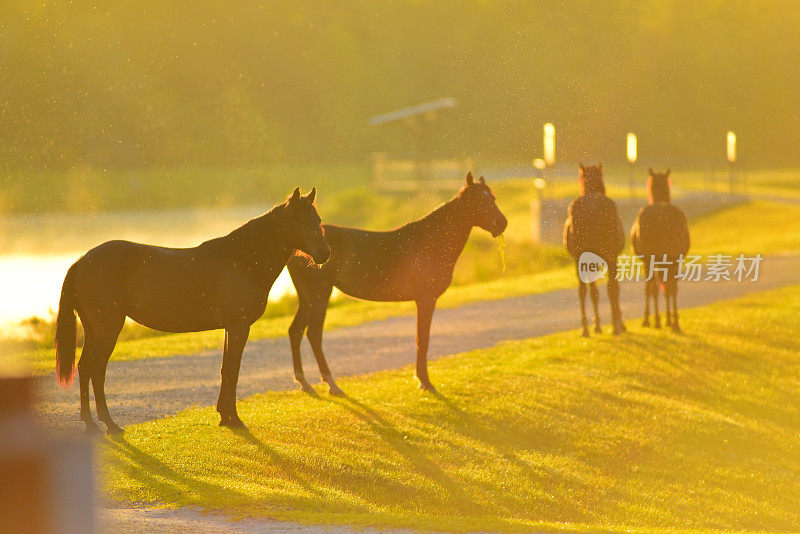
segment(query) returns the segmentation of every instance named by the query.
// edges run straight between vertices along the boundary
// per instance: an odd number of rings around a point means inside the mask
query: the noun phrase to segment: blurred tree
[[[799,86],[800,4],[792,0],[638,0],[550,2],[388,0],[380,3],[352,0],[324,4],[308,0],[226,3],[205,0],[166,2],[121,0],[94,5],[68,2],[41,4],[12,0],[0,4],[0,166],[3,170],[245,164],[302,161],[363,161],[371,150],[412,150],[412,142],[403,128],[368,128],[366,120],[370,115],[448,95],[460,99],[459,111],[443,121],[433,149],[442,154],[476,154],[508,160],[539,156],[541,123],[552,120],[559,128],[559,158],[622,160],[624,132],[639,132],[642,159],[694,163],[723,159],[723,134],[730,128],[740,135],[742,154],[750,165],[800,164],[800,131],[794,123],[800,112]]]

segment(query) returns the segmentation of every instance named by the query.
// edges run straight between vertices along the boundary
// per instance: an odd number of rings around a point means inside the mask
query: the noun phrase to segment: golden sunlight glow
[[[736,136],[734,132],[730,131],[727,134],[727,160],[731,163],[735,163],[737,154],[736,151]]]

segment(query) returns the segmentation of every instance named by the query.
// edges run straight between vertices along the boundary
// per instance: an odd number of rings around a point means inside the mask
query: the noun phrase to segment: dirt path
[[[99,532],[112,534],[139,534],[145,532],[167,532],[171,534],[258,534],[286,533],[307,534],[377,534],[381,533],[402,534],[414,534],[413,530],[400,529],[384,530],[371,528],[359,529],[346,526],[327,525],[323,526],[304,525],[296,523],[258,519],[233,520],[225,516],[212,514],[204,514],[199,511],[184,508],[176,510],[145,508],[104,508],[100,512],[97,522]]]
[[[219,351],[207,351],[196,355],[156,358],[110,363],[106,387],[110,411],[120,426],[126,426],[173,414],[187,407],[213,405],[218,394],[221,357]],[[431,360],[446,355],[493,346],[505,340],[521,339],[578,328],[579,318],[576,289],[541,294],[475,303],[455,308],[437,310],[433,321],[430,355]],[[411,365],[415,354],[415,317],[399,317],[326,332],[325,343],[327,358],[335,376],[345,377]],[[771,288],[800,283],[800,257],[767,257],[762,261],[759,282],[685,282],[679,287],[679,304],[684,309]],[[257,340],[247,344],[242,364],[238,392],[239,398],[268,390],[296,390],[292,377],[288,338]],[[79,406],[77,384],[65,391],[58,388],[51,373],[40,380],[42,399],[41,414],[47,426],[67,432],[83,430],[78,415]],[[626,318],[640,317],[643,304],[641,284],[623,283],[621,293],[623,311]],[[308,344],[304,341],[303,350],[306,374],[313,383],[319,375]],[[607,336],[609,313],[603,290],[601,314]],[[446,377],[438,377],[434,369],[432,381],[446,391]],[[416,386],[409,369],[409,387]]]

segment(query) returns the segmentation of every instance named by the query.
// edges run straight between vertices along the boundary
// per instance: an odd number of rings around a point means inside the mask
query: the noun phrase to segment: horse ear
[[[669,167],[666,171],[665,175],[668,177],[670,174],[671,170]]]
[[[485,180],[483,176],[480,176],[479,180],[480,184],[486,185],[485,184]]]
[[[649,176],[653,176],[654,175],[654,171],[651,166],[648,170],[649,174]]]
[[[473,185],[474,183],[474,179],[472,174],[471,171],[467,173],[466,180],[466,184],[469,185]]]
[[[289,199],[291,201],[297,201],[300,197],[300,191],[299,187],[296,187],[293,192]]]
[[[581,161],[579,164],[579,175],[582,176],[584,175],[585,169]]]
[[[601,160],[598,165],[598,169],[602,172],[603,163]]]
[[[310,193],[309,193],[304,197],[309,203],[313,203],[315,199],[316,195],[316,187],[313,187]]]

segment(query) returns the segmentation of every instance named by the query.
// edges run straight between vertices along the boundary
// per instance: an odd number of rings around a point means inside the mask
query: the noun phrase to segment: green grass
[[[717,253],[735,254],[740,253],[769,255],[800,251],[800,205],[765,202],[754,202],[732,207],[696,221],[691,224],[692,247],[690,253],[707,255]]]
[[[341,190],[343,182],[352,187],[361,187],[369,181],[369,169],[364,165],[309,164],[305,165],[274,164],[258,166],[223,167],[205,166],[169,167],[154,167],[139,169],[98,169],[77,167],[68,171],[40,171],[33,177],[27,174],[9,176],[4,187],[0,188],[0,213],[90,212],[165,209],[256,204],[268,204],[286,196],[296,186],[301,186],[304,190],[316,185],[321,191]]]
[[[748,193],[755,195],[763,195],[778,196],[800,201],[800,169],[791,168],[787,169],[740,170],[739,177],[743,178]],[[700,171],[674,171],[671,176],[674,185],[680,189],[703,190],[726,192],[730,191],[729,174],[727,170],[717,170],[713,175]]]
[[[800,343],[794,331],[800,315],[800,286],[685,311],[682,317],[685,335],[640,328],[632,321],[626,336],[584,339],[571,331],[444,358],[431,365],[431,375],[443,394],[437,397],[417,391],[410,367],[341,381],[348,398],[312,397],[296,392],[259,394],[240,402],[239,411],[251,431],[236,433],[216,426],[218,417],[213,408],[193,408],[167,418],[127,428],[123,438],[108,438],[101,448],[105,492],[113,498],[160,506],[194,506],[242,517],[269,517],[295,521],[455,530],[677,531],[688,530],[797,530],[800,526],[800,383]]]

